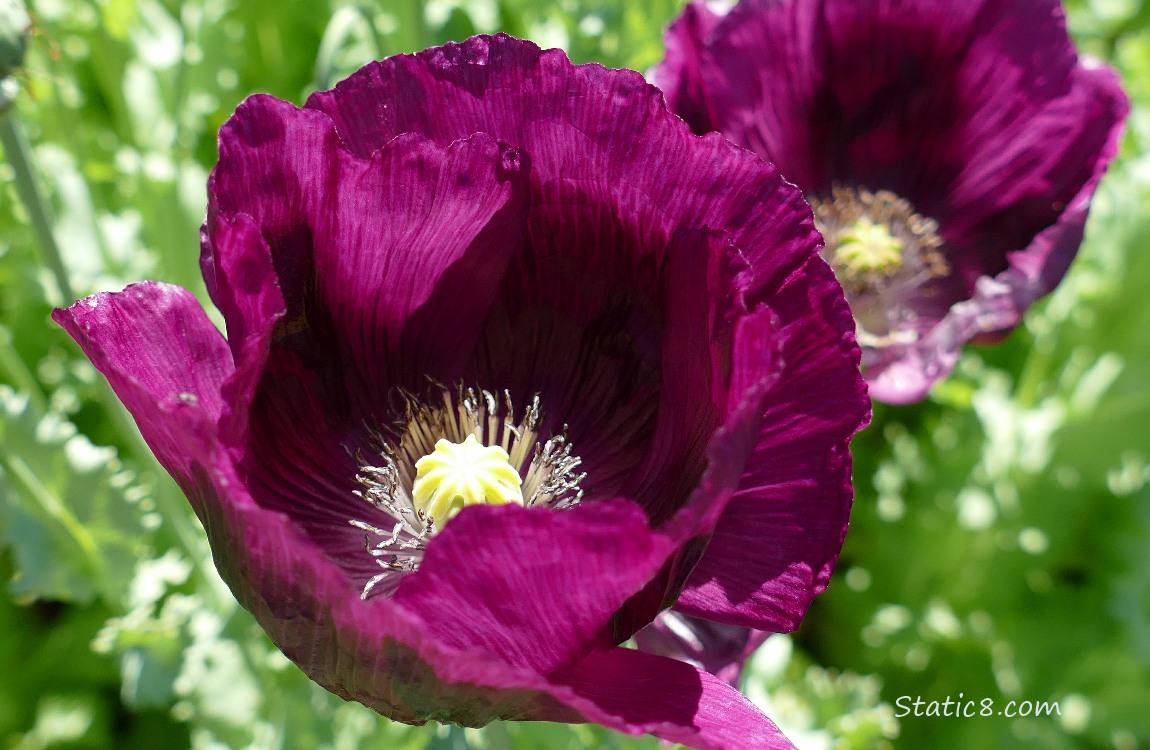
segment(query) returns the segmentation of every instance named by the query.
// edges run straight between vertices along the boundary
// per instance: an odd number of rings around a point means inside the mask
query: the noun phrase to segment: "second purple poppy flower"
[[[769,159],[808,196],[827,245],[824,255],[843,284],[856,319],[871,396],[890,403],[916,401],[953,367],[964,342],[994,340],[1017,325],[1028,305],[1057,286],[1077,251],[1093,193],[1116,148],[1128,104],[1113,70],[1077,59],[1058,0],[744,0],[725,15],[693,2],[667,32],[667,57],[654,76],[673,108],[699,133],[714,130]]]

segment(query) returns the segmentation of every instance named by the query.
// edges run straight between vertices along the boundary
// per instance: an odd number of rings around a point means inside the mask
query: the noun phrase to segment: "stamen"
[[[584,496],[580,484],[587,474],[576,470],[582,463],[563,433],[540,441],[539,429],[543,422],[542,400],[536,394],[517,423],[510,393],[504,390],[501,399],[488,390],[458,386],[454,391],[435,383],[439,396],[423,400],[401,390],[403,420],[383,434],[375,434],[381,466],[368,463],[360,453],[355,456],[360,468],[356,478],[362,488],[354,493],[392,520],[382,527],[360,520],[349,520],[352,526],[365,532],[365,548],[382,570],[366,583],[360,597],[393,591],[402,575],[418,570],[428,540],[465,506],[478,503],[540,505],[557,511],[575,506]]]

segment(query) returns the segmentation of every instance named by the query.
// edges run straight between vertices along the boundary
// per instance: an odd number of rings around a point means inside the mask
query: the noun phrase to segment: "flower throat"
[[[864,345],[879,346],[895,343],[897,322],[907,314],[907,302],[912,295],[920,294],[930,280],[945,276],[950,270],[940,249],[944,243],[937,233],[937,222],[916,212],[908,201],[889,191],[878,191],[835,185],[829,198],[810,197],[816,225],[825,240],[824,257],[831,266],[843,288],[857,323],[859,342]]]
[[[359,490],[354,493],[388,517],[383,526],[354,518],[348,523],[365,532],[365,548],[381,570],[366,583],[360,597],[394,590],[403,574],[417,570],[429,539],[466,506],[479,504],[541,506],[560,511],[580,503],[584,491],[579,487],[586,474],[577,470],[582,462],[563,433],[543,439],[539,431],[543,418],[540,396],[535,395],[518,420],[510,394],[505,390],[500,397],[488,390],[459,386],[453,389],[437,384],[427,400],[403,391],[403,414],[389,435],[375,434],[377,460],[357,454]]]

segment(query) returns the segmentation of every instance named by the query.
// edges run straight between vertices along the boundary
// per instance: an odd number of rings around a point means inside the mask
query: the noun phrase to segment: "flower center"
[[[481,504],[503,505],[511,503],[523,504],[522,478],[511,465],[508,453],[501,446],[482,446],[474,434],[469,434],[462,443],[455,443],[442,438],[436,442],[433,452],[419,459],[415,464],[417,473],[413,486],[413,506],[440,522],[441,527],[465,506]]]
[[[487,389],[437,386],[438,393],[424,399],[402,392],[402,416],[388,430],[374,435],[379,458],[370,462],[358,453],[357,495],[377,510],[372,522],[353,518],[349,524],[365,532],[365,548],[381,570],[366,583],[360,597],[393,593],[403,575],[417,570],[428,541],[465,507],[478,504],[540,506],[559,511],[576,505],[584,495],[580,485],[586,474],[577,470],[581,463],[563,433],[543,439],[538,432],[544,419],[539,396],[535,396],[517,421],[510,394],[505,391],[501,399]]]
[[[833,252],[833,260],[846,274],[855,275],[870,273],[881,273],[887,275],[898,270],[902,263],[903,241],[892,236],[888,227],[874,222],[867,216],[861,216],[852,224],[840,231],[837,238],[838,245]]]
[[[856,321],[859,342],[865,346],[885,346],[917,335],[905,323],[915,316],[912,302],[917,295],[927,295],[926,283],[949,273],[949,269],[940,249],[944,243],[937,233],[937,222],[916,212],[910,202],[889,191],[876,191],[835,185],[829,198],[810,198],[817,227],[824,237],[826,248],[824,255],[843,287]]]

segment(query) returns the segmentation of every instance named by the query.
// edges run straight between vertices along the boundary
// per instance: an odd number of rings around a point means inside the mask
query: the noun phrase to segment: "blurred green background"
[[[245,95],[263,90],[298,103],[313,89],[327,87],[367,60],[497,29],[566,49],[574,60],[647,70],[662,57],[661,28],[679,11],[679,0],[426,0],[357,5],[319,0],[37,0],[27,58],[1,91],[11,105],[3,124],[7,157],[0,164],[0,582],[0,748],[56,748],[657,748],[660,743],[585,726],[498,724],[479,731],[396,725],[315,687],[278,653],[218,579],[190,510],[104,383],[47,315],[64,299],[42,248],[49,235],[57,245],[76,297],[150,277],[185,285],[206,300],[197,268],[197,236],[218,127]],[[772,637],[751,664],[744,689],[804,748],[1150,748],[1150,300],[1150,158],[1150,6],[1136,0],[1074,0],[1067,11],[1080,48],[1117,66],[1135,102],[1121,154],[1097,196],[1084,248],[1066,280],[1003,345],[968,351],[954,376],[917,407],[877,408],[874,423],[855,440],[857,502],[837,576],[796,635]],[[1060,716],[962,719],[902,715],[899,700],[956,698],[1058,702]],[[46,210],[42,217],[21,197],[37,187]],[[33,183],[19,173],[24,160],[37,172]]]

